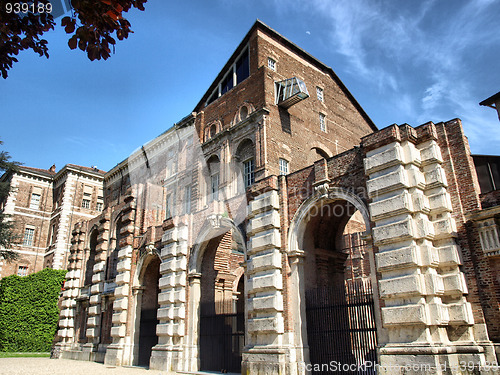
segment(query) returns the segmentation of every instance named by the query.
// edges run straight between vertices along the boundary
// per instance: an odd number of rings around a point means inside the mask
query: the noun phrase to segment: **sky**
[[[500,0],[431,0],[409,1],[383,0],[309,0],[305,1],[267,0],[192,0],[180,1],[148,0],[145,11],[132,10],[126,15],[134,32],[128,39],[117,43],[114,54],[106,61],[89,61],[83,51],[69,49],[66,35],[58,17],[56,30],[47,33],[50,58],[40,57],[31,51],[21,51],[6,80],[0,78],[0,138],[4,143],[0,148],[9,152],[13,159],[28,166],[46,169],[55,164],[58,170],[69,163],[109,170],[141,146],[162,133],[191,112],[255,21],[259,19],[333,69],[379,129],[395,123],[416,126],[431,121],[436,123],[461,118],[473,153],[500,155],[500,124],[495,110],[477,104],[500,90]]]

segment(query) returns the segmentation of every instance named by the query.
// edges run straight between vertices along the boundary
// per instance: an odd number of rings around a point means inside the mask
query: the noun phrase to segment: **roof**
[[[97,167],[88,167],[72,164],[67,164],[68,167],[71,167],[79,169],[83,171],[95,173],[103,175],[107,173],[106,171],[98,169]]]
[[[500,91],[488,98],[479,103],[480,105],[485,106],[494,107],[493,105],[499,101],[500,101]]]
[[[54,177],[56,174],[57,173],[50,170],[24,166],[18,166],[19,170],[22,171],[40,174],[45,176],[46,177]]]
[[[37,174],[49,178],[54,178],[64,170],[69,168],[75,170],[88,173],[97,174],[103,176],[107,173],[106,172],[97,168],[88,167],[72,164],[67,164],[57,172],[51,168],[52,169],[43,169],[25,166],[19,166],[19,171]]]
[[[199,102],[195,107],[194,112],[198,112],[198,109],[203,107],[204,104],[229,67],[238,56],[242,50],[246,45],[255,31],[260,30],[269,35],[307,61],[326,73],[330,75],[351,102],[374,131],[378,131],[377,127],[363,109],[333,70],[332,68],[326,65],[298,46],[265,24],[261,21],[257,19],[252,27],[243,39],[210,86]]]

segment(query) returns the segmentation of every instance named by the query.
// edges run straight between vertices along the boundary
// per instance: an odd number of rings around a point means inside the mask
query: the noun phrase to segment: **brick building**
[[[11,186],[11,192],[7,199],[1,203],[3,213],[9,215],[14,224],[14,233],[17,239],[12,245],[12,250],[20,256],[16,261],[8,262],[4,260],[0,261],[0,278],[14,274],[25,276],[47,267],[59,269],[66,269],[68,264],[71,230],[75,223],[95,217],[103,208],[103,197],[102,184],[104,172],[97,169],[68,164],[56,173],[55,166],[47,170],[21,166],[17,172],[7,173],[1,177],[1,181],[9,181]]]
[[[459,120],[416,127],[394,125],[379,131],[333,71],[273,30],[257,21],[191,113],[104,175],[104,211],[98,216],[74,225],[55,356],[100,361],[110,365],[143,365],[167,371],[224,371],[257,374],[331,373],[324,365],[379,365],[378,373],[410,373],[406,366],[416,363],[442,373],[466,360],[477,371],[496,358],[494,342],[499,342],[499,283],[489,266],[491,260],[483,250],[470,215],[481,215],[482,203],[473,160]]]

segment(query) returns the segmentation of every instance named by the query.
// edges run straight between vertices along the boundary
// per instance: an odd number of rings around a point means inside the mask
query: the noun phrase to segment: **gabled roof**
[[[243,39],[203,96],[195,107],[194,112],[199,112],[204,106],[204,105],[220,80],[222,80],[223,76],[239,55],[242,50],[247,44],[254,33],[259,30],[276,40],[289,49],[325,73],[329,74],[333,80],[337,83],[346,96],[348,98],[374,131],[378,131],[377,127],[363,109],[343,83],[333,70],[332,68],[326,65],[298,46],[265,24],[261,21],[257,19],[252,27]]]

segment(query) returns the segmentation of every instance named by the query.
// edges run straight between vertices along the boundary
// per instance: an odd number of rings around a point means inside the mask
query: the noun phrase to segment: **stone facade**
[[[9,181],[11,186],[11,192],[7,199],[1,203],[3,213],[9,215],[14,224],[14,235],[18,238],[12,245],[12,250],[20,256],[18,260],[10,262],[0,260],[0,278],[14,274],[25,276],[47,267],[59,269],[67,269],[72,227],[77,223],[95,217],[104,208],[102,185],[104,172],[97,169],[68,164],[56,173],[54,166],[47,170],[21,166],[17,172],[5,174],[1,177],[2,181]]]
[[[464,373],[486,373],[484,367],[496,360],[494,341],[498,343],[498,281],[489,267],[498,254],[498,232],[495,220],[483,210],[471,155],[459,120],[416,127],[394,125],[379,131],[330,68],[325,66],[259,21],[252,28],[192,113],[104,175],[105,210],[94,219],[77,223],[73,228],[66,286],[63,296],[56,353],[63,358],[102,361],[109,365],[144,365],[167,372],[225,371],[252,374],[313,374],[325,358],[343,365],[378,366],[377,373],[455,373],[466,362]],[[330,316],[318,311],[333,306],[340,312]],[[320,337],[334,325],[339,330],[334,336]]]

